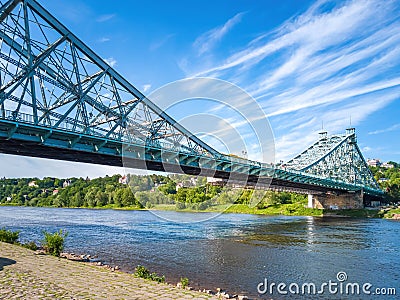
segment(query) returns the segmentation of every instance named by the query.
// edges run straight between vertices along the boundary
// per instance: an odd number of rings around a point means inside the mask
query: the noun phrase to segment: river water
[[[223,214],[205,221],[206,217],[214,216],[201,213],[157,212],[158,215],[145,211],[100,210],[50,208],[0,207],[0,227],[21,231],[20,236],[21,241],[40,241],[43,236],[42,231],[66,230],[69,234],[66,240],[66,251],[98,255],[101,260],[108,264],[117,265],[130,272],[139,264],[166,276],[167,282],[176,283],[182,277],[188,277],[192,287],[214,289],[220,287],[233,294],[246,294],[252,298],[273,299],[299,298],[338,299],[373,299],[361,291],[357,296],[342,295],[339,289],[340,283],[357,283],[362,288],[362,284],[369,283],[373,286],[367,289],[372,295],[376,288],[396,288],[397,296],[379,296],[383,299],[400,299],[400,222],[392,220],[337,218],[268,216],[237,214]],[[318,291],[323,283],[330,280],[339,285],[335,295],[325,286],[322,294],[296,296],[296,284],[301,288],[303,283],[314,283]],[[271,296],[271,283],[286,283],[287,296],[273,288]],[[178,223],[168,220],[180,218],[192,222]],[[264,294],[260,294],[266,285],[269,289]],[[342,277],[340,282],[337,276],[340,271]]]

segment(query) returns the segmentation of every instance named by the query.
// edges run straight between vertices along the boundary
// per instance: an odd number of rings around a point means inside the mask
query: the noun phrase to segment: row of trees
[[[34,206],[77,207],[123,207],[150,208],[160,204],[176,204],[178,209],[189,208],[203,210],[213,205],[238,203],[243,204],[257,204],[257,207],[262,208],[275,204],[288,203],[295,201],[303,201],[305,197],[296,194],[268,192],[263,191],[243,189],[234,189],[227,187],[214,186],[207,183],[205,178],[197,178],[185,175],[174,175],[169,177],[158,175],[148,175],[144,176],[130,175],[126,180],[128,184],[120,183],[120,174],[96,179],[72,178],[67,179],[49,178],[40,179],[36,178],[0,179],[0,203],[7,204]],[[176,188],[178,183],[180,188]]]
[[[213,205],[230,204],[236,203],[241,204],[252,204],[261,209],[272,205],[305,202],[307,197],[299,194],[245,189],[235,189],[227,187],[214,186],[207,183],[206,178],[183,175],[172,175],[168,176],[156,175],[127,175],[126,182],[120,183],[121,174],[92,179],[76,178],[62,179],[46,177],[42,179],[36,178],[0,179],[0,203],[7,204],[34,206],[79,207],[126,207],[149,208],[159,204],[175,204],[178,209],[188,208],[203,210]],[[392,162],[394,168],[371,167],[372,172],[382,188],[387,191],[389,201],[398,201],[400,197],[400,165]]]
[[[45,178],[41,180],[37,178],[5,179],[0,179],[0,203],[33,206],[78,207],[102,207],[108,205],[119,207],[135,206],[141,207],[140,203],[135,197],[132,191],[127,185],[119,183],[120,175],[115,175],[111,177],[97,178],[92,180],[81,178],[71,178],[64,180],[56,178]],[[137,181],[137,188],[140,190],[146,190],[151,188],[149,183],[151,179],[143,177],[135,178]],[[33,182],[32,186],[28,185]]]

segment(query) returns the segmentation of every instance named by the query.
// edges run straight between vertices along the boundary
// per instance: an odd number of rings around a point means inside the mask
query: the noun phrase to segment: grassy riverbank
[[[80,263],[45,255],[35,255],[33,251],[14,245],[0,242],[0,299],[126,299],[218,299],[206,294],[177,288],[171,285],[137,278],[130,274],[114,271],[86,263]]]
[[[150,210],[183,212],[200,213],[232,213],[245,214],[266,215],[277,216],[275,215],[294,216],[327,216],[332,217],[336,216],[341,217],[366,218],[381,218],[392,219],[395,214],[400,214],[400,208],[392,208],[383,210],[377,209],[358,209],[336,210],[329,210],[306,208],[304,203],[298,202],[300,203],[284,204],[279,204],[264,208],[251,207],[246,204],[235,204],[213,205],[203,210],[199,210],[188,207],[183,209],[178,209],[175,204],[156,204],[150,209],[144,208],[140,208],[136,206],[126,207],[119,207],[115,205],[109,205],[101,207],[96,207],[92,208],[88,207],[84,209],[93,209],[102,210],[106,209],[123,210],[140,210],[145,211]],[[0,204],[0,206],[19,206],[15,204]],[[78,209],[83,207],[67,207]],[[44,207],[57,208],[53,206],[46,206]]]
[[[154,206],[152,209],[157,210],[163,210],[183,212],[209,212],[232,213],[250,214],[267,215],[276,215],[299,216],[322,216],[324,210],[306,208],[300,202],[295,204],[285,204],[275,205],[265,208],[260,209],[256,207],[251,207],[246,204],[233,204],[217,205],[211,206],[201,211],[190,208],[178,209],[177,210],[176,205],[167,205],[163,204]]]
[[[189,212],[211,212],[257,214],[263,215],[314,216],[333,215],[355,217],[390,217],[397,212],[380,211],[368,209],[331,211],[307,208],[307,196],[302,194],[257,190],[214,185],[207,182],[206,178],[186,175],[171,175],[167,176],[155,175],[140,176],[136,175],[123,176],[119,175],[95,179],[73,178],[61,179],[48,177],[41,179],[36,178],[0,179],[0,205],[6,205],[44,207],[139,210],[150,209]],[[390,185],[391,197],[395,197],[396,185]]]
[[[210,207],[200,212],[209,212],[232,213],[246,214],[267,215],[303,216],[328,216],[332,217],[336,216],[341,217],[366,218],[381,218],[392,219],[395,214],[400,214],[400,208],[388,208],[384,210],[378,209],[357,209],[335,210],[331,210],[315,209],[304,207],[304,203],[298,202],[300,203],[274,205],[266,208],[260,209],[256,207],[250,207],[245,204],[219,205]],[[186,212],[198,212],[200,211],[189,208],[179,209],[178,210],[174,204],[166,205],[161,204],[155,206],[152,210],[160,210]]]

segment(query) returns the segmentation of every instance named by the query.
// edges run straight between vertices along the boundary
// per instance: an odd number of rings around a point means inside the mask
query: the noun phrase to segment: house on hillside
[[[32,181],[28,183],[28,186],[31,187],[38,187],[38,186],[35,181]]]
[[[385,164],[384,162],[381,166],[381,167],[390,169],[394,168],[394,165],[387,162]]]
[[[127,184],[128,182],[127,183],[128,179],[127,181],[127,176],[123,175],[125,176],[120,177],[119,179],[119,183],[122,184]]]
[[[368,166],[376,167],[381,166],[382,163],[381,162],[379,159],[368,159],[367,162]]]
[[[71,185],[71,181],[67,179],[67,181],[66,179],[63,183],[63,188],[65,188]]]

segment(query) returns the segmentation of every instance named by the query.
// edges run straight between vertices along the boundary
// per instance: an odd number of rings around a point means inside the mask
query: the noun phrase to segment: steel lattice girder
[[[0,57],[0,101],[2,117],[15,120],[27,117],[34,125],[55,129],[65,129],[79,133],[100,136],[106,139],[172,149],[178,152],[186,152],[218,158],[220,154],[188,131],[149,100],[73,34],[34,0],[16,0],[6,2],[0,9],[0,38],[1,42]]]
[[[5,153],[18,154],[86,162],[116,165],[121,165],[121,157],[123,150],[127,150],[126,155],[133,161],[142,161],[146,163],[137,165],[144,168],[149,163],[153,170],[163,170],[163,164],[180,166],[190,173],[195,173],[197,169],[205,169],[210,174],[217,173],[216,177],[226,178],[227,174],[241,174],[242,178],[270,178],[287,186],[300,185],[305,188],[320,187],[344,190],[360,190],[359,180],[355,185],[330,177],[325,173],[311,174],[313,169],[300,171],[275,169],[272,165],[226,156],[221,154],[189,132],[154,104],[81,41],[38,3],[34,0],[11,0],[4,3],[0,1],[0,135],[0,150]],[[302,153],[295,161],[307,161],[316,155],[309,148],[307,153]],[[329,149],[343,139],[339,137],[334,137],[321,148]],[[366,191],[381,196],[381,191],[375,187],[361,186]],[[358,152],[357,161],[363,158],[357,146]],[[363,164],[352,167],[362,169]],[[364,183],[369,174],[363,177]]]
[[[358,146],[354,129],[348,129],[346,135],[334,135],[329,137],[323,133],[320,139],[302,153],[285,164],[285,168],[297,170],[324,178],[368,188],[379,190],[379,186],[372,174]]]

